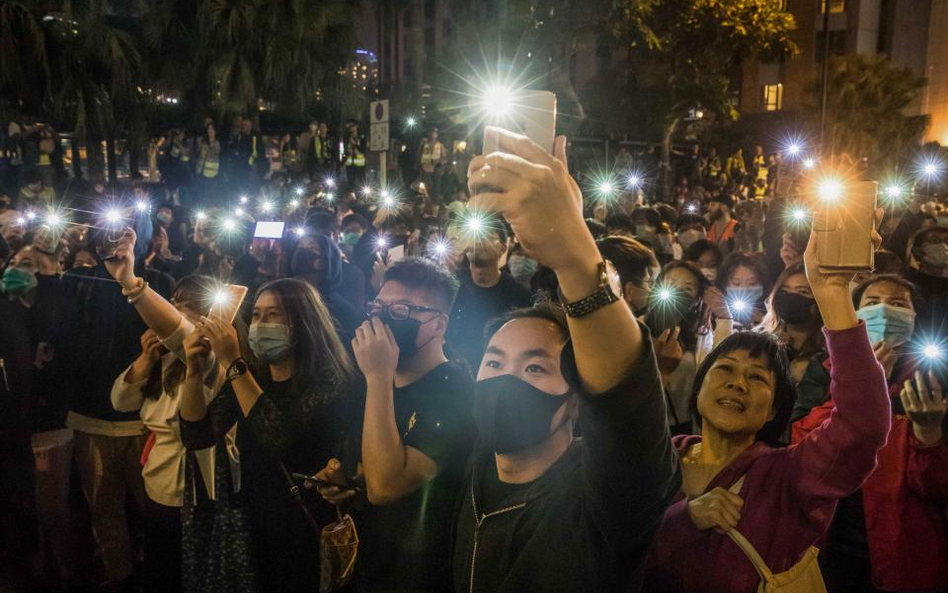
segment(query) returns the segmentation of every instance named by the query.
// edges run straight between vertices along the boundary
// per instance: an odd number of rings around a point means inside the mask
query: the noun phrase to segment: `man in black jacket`
[[[613,266],[603,261],[583,221],[579,188],[569,176],[565,161],[565,137],[557,138],[553,156],[526,138],[490,127],[485,134],[494,137],[500,152],[473,159],[469,176],[474,208],[503,214],[527,251],[556,273],[568,319],[565,325],[552,306],[518,314],[493,333],[477,376],[474,415],[481,441],[473,456],[458,515],[454,548],[454,584],[456,591],[637,591],[640,587],[643,561],[666,506],[680,487],[680,470],[664,421],[665,409],[658,370],[648,335],[622,301]],[[573,424],[582,417],[583,439],[573,439]]]
[[[460,287],[451,310],[449,328],[446,339],[453,352],[461,356],[473,370],[478,368],[484,351],[483,329],[488,321],[500,316],[515,308],[530,306],[529,290],[517,282],[503,266],[507,250],[507,233],[501,220],[487,224],[486,236],[479,239],[465,252],[471,267],[459,269],[458,276]]]

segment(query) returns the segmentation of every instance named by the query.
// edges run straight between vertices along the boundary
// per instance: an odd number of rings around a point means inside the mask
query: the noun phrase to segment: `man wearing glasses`
[[[356,360],[366,380],[365,407],[361,429],[361,471],[369,504],[360,519],[360,545],[357,577],[362,591],[425,590],[450,589],[449,554],[450,533],[455,501],[463,479],[464,464],[473,444],[474,431],[471,415],[473,382],[468,371],[447,359],[443,348],[451,305],[457,291],[457,280],[428,259],[405,259],[394,264],[386,272],[378,297],[366,305],[368,319],[357,329],[352,344]],[[318,490],[331,503],[351,502],[356,493],[331,487]],[[320,477],[339,483],[346,478],[331,464]]]

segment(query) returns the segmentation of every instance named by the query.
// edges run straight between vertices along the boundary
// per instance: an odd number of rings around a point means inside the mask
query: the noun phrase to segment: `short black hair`
[[[719,246],[707,239],[699,239],[693,243],[686,249],[684,250],[682,258],[684,261],[697,262],[703,253],[710,251],[714,253],[717,262],[719,266],[722,262],[723,256]]]
[[[410,289],[425,291],[435,300],[446,314],[450,311],[459,286],[457,279],[442,267],[427,259],[414,257],[401,260],[393,264],[385,273],[383,279],[383,284],[390,281],[397,282]]]
[[[608,235],[608,227],[601,222],[592,218],[586,218],[585,221],[587,228],[593,236],[594,238],[598,240]]]
[[[634,225],[631,217],[627,214],[620,212],[608,213],[605,220],[605,224],[609,232],[614,232],[615,230],[633,233],[634,231]]]
[[[641,287],[649,268],[658,267],[658,262],[654,253],[640,241],[626,236],[610,236],[597,241],[597,246],[603,258],[611,261],[616,268],[622,285],[629,282]]]
[[[741,331],[727,337],[704,358],[695,375],[690,403],[692,416],[697,426],[701,425],[702,419],[698,410],[697,401],[703,382],[712,365],[721,357],[739,350],[746,350],[751,357],[763,356],[767,360],[774,375],[774,396],[773,400],[774,418],[766,422],[756,434],[755,440],[776,447],[783,445],[782,438],[789,423],[796,396],[796,391],[790,370],[790,365],[785,348],[774,334],[761,332]]]
[[[560,329],[565,342],[560,357],[560,363],[561,373],[568,385],[575,391],[581,391],[581,384],[576,366],[575,355],[570,337],[566,314],[562,306],[550,298],[544,296],[537,299],[532,306],[513,309],[502,315],[489,321],[485,327],[484,340],[485,347],[489,342],[492,336],[503,326],[512,321],[520,319],[541,319],[552,323]]]
[[[634,223],[635,219],[640,216],[645,217],[647,223],[657,229],[661,228],[663,220],[659,212],[652,208],[642,207],[638,207],[633,210],[631,217]]]
[[[337,230],[338,226],[336,214],[328,209],[318,206],[309,209],[306,213],[304,221],[304,226],[308,228],[313,228],[318,232],[325,235],[330,235]]]
[[[342,220],[341,226],[344,228],[353,223],[360,225],[364,229],[362,230],[367,230],[369,228],[369,224],[365,218],[359,214],[354,213],[345,216]]]
[[[734,199],[730,194],[724,193],[720,193],[710,197],[709,202],[716,202],[728,207],[729,210],[733,212],[735,204]]]
[[[897,285],[909,292],[914,310],[918,311],[927,305],[927,303],[918,286],[902,276],[897,274],[879,274],[870,277],[858,285],[853,291],[852,296],[854,306],[857,310],[864,294],[869,287],[875,284],[886,282]]]
[[[678,216],[676,229],[681,229],[690,226],[698,225],[707,230],[710,226],[708,222],[704,217],[697,214],[689,213],[685,213]]]

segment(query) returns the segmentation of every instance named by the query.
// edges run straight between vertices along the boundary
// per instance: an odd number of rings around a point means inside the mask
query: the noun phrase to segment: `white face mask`
[[[709,281],[713,283],[717,277],[717,268],[701,268],[700,271],[703,276]]]
[[[703,231],[696,229],[690,229],[683,232],[678,235],[678,240],[682,247],[682,248],[686,249],[699,240],[706,239],[706,235]]]

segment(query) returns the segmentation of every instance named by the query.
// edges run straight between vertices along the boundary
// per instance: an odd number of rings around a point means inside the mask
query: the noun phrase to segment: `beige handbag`
[[[758,593],[827,593],[818,562],[818,549],[812,545],[797,562],[789,570],[776,574],[772,572],[750,542],[738,530],[734,529],[727,533],[754,566],[761,579]],[[743,476],[728,489],[731,493],[738,494],[744,482]]]

